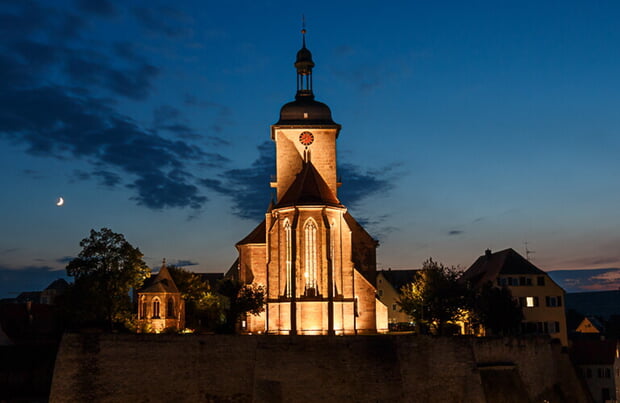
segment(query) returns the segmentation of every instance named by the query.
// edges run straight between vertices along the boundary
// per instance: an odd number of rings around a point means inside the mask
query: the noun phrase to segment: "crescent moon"
[[[61,206],[64,204],[64,200],[63,197],[59,197],[56,203],[57,206]]]

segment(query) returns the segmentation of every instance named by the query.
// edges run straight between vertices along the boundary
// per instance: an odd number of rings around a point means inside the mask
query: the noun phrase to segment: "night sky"
[[[235,245],[261,220],[271,198],[270,177],[275,172],[269,126],[277,121],[280,107],[295,98],[294,58],[301,45],[301,20],[305,14],[308,47],[315,57],[314,88],[317,99],[330,105],[335,121],[343,126],[338,142],[340,199],[380,243],[378,269],[418,268],[427,257],[466,269],[487,247],[495,251],[510,247],[525,255],[525,241],[533,262],[543,270],[620,268],[620,27],[620,2],[561,1],[389,2],[190,1],[0,0],[0,174],[2,222],[0,234],[0,298],[15,292],[40,289],[59,276],[91,228],[108,227],[142,250],[148,265],[158,268],[162,259],[201,272],[226,272],[236,257]],[[598,271],[592,277],[603,276],[596,289],[620,288],[620,272]],[[62,207],[55,206],[59,197],[66,199]]]

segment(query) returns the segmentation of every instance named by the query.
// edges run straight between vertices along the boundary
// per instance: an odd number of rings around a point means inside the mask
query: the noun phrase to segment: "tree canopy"
[[[224,320],[222,297],[213,290],[208,282],[202,280],[201,276],[184,268],[171,265],[168,268],[171,275],[185,302],[185,322],[187,327],[194,329],[207,330],[211,331],[216,330]]]
[[[81,250],[77,257],[70,261],[66,268],[67,274],[76,278],[69,293],[69,303],[72,311],[69,318],[74,325],[78,325],[86,323],[100,325],[104,323],[110,328],[116,323],[123,323],[132,313],[132,307],[129,293],[132,288],[139,288],[150,275],[150,270],[142,259],[143,255],[138,248],[133,247],[121,234],[115,233],[106,227],[96,231],[91,229],[89,237],[83,239],[80,243]]]
[[[480,325],[484,327],[488,334],[501,335],[513,335],[518,333],[520,324],[523,318],[523,314],[522,309],[517,301],[512,296],[510,290],[506,287],[496,287],[490,282],[488,282],[478,289],[473,291],[473,297],[471,303],[471,321],[473,325]]]
[[[229,333],[235,332],[237,323],[242,316],[246,314],[259,315],[264,309],[266,294],[264,287],[253,284],[245,284],[233,279],[227,278],[220,281],[218,285],[218,292],[226,298],[225,309],[225,325],[223,331]]]
[[[460,273],[455,267],[448,267],[430,258],[423,263],[422,268],[411,283],[404,285],[401,289],[400,297],[397,302],[402,311],[413,317],[419,330],[423,332],[428,328],[437,334],[443,334],[448,323],[461,318],[467,305],[467,291],[465,286],[458,281]]]

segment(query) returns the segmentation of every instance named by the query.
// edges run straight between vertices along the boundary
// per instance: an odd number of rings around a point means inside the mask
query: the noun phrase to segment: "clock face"
[[[314,136],[311,132],[307,131],[305,131],[300,134],[299,139],[300,143],[305,146],[308,146],[312,144],[314,140]]]

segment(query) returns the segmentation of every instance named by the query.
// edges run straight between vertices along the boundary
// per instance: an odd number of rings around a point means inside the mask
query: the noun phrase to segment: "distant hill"
[[[548,271],[549,276],[568,293],[578,292],[599,291],[607,291],[620,290],[620,268],[606,268],[602,269],[561,270]]]

